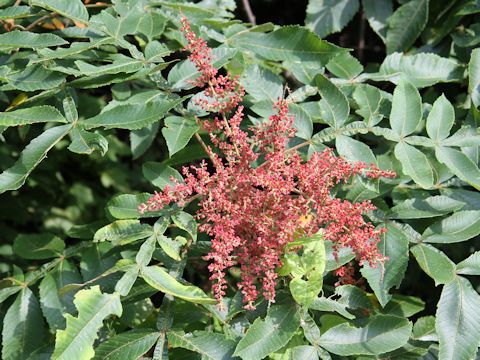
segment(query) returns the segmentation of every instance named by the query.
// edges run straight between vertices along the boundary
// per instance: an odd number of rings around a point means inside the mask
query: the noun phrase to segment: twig
[[[255,15],[254,15],[250,5],[249,0],[242,0],[243,6],[246,13],[249,21],[252,25],[256,25],[256,19]]]
[[[54,13],[50,13],[39,18],[27,26],[27,27],[24,29],[28,31],[32,29],[36,26],[48,19],[51,18],[55,17],[58,14]]]
[[[22,1],[23,0],[16,0],[15,4],[13,5],[15,6],[19,6]]]

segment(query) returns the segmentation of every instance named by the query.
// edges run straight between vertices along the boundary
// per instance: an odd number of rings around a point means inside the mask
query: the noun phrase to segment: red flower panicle
[[[204,88],[205,102],[198,102],[204,109],[216,115],[209,119],[197,119],[200,126],[209,132],[211,141],[216,151],[203,143],[214,168],[209,172],[205,160],[197,166],[183,167],[184,183],[176,181],[173,187],[167,186],[139,208],[141,212],[158,210],[172,203],[183,205],[193,196],[199,199],[196,217],[200,224],[199,229],[209,235],[213,241],[211,251],[207,256],[215,296],[220,301],[225,294],[226,286],[225,273],[231,266],[239,266],[241,270],[241,281],[237,284],[243,295],[245,308],[254,309],[253,304],[260,294],[271,303],[275,300],[276,268],[280,265],[285,246],[294,239],[294,235],[301,226],[304,236],[310,236],[322,230],[326,239],[332,241],[337,248],[351,246],[361,264],[366,261],[372,266],[385,260],[376,247],[383,229],[377,229],[363,218],[363,214],[376,208],[368,201],[353,203],[332,196],[332,190],[338,183],[347,181],[356,175],[364,175],[376,178],[380,176],[393,177],[395,173],[382,171],[372,165],[369,169],[364,163],[351,164],[341,157],[336,157],[330,149],[315,153],[305,162],[296,148],[288,148],[288,141],[294,136],[293,117],[288,114],[288,102],[280,98],[275,105],[275,114],[262,124],[245,130],[240,127],[244,116],[243,107],[238,105],[243,99],[244,91],[236,77],[219,75],[217,70],[213,67],[211,50],[203,39],[197,38],[184,17],[181,28],[188,42],[186,48],[190,53],[189,58],[196,66],[201,75],[193,82],[196,86]],[[306,222],[300,220],[308,213],[312,221]]]

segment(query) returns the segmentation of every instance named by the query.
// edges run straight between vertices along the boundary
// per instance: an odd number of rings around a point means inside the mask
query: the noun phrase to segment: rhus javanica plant
[[[7,360],[73,359],[176,359],[309,360],[378,359],[475,360],[480,342],[479,247],[480,221],[479,116],[480,97],[479,4],[473,0],[430,1],[426,0],[310,0],[306,2],[209,0],[191,2],[175,0],[0,0],[0,279],[1,358]]]

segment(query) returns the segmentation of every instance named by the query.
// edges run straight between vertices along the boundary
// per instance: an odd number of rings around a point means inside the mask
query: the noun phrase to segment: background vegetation
[[[479,287],[480,179],[479,160],[480,50],[480,3],[474,0],[369,0],[251,1],[257,25],[251,25],[242,3],[229,0],[205,0],[195,3],[154,0],[121,0],[102,2],[71,0],[0,0],[0,81],[0,140],[0,273],[0,316],[3,320],[2,359],[134,359],[141,357],[159,359],[320,359],[474,359],[480,343]],[[242,77],[250,122],[270,116],[272,102],[289,86],[298,141],[311,141],[304,156],[328,146],[349,160],[378,164],[379,168],[396,170],[397,179],[368,182],[359,178],[338,191],[349,200],[371,199],[378,208],[369,219],[389,228],[380,245],[382,253],[390,258],[384,270],[365,267],[358,273],[365,278],[364,284],[336,287],[332,271],[353,259],[347,248],[337,263],[327,242],[323,292],[306,307],[291,300],[287,279],[280,282],[278,305],[259,303],[256,312],[244,311],[234,285],[239,273],[230,273],[232,288],[225,303],[226,311],[219,311],[210,299],[207,263],[201,259],[209,250],[209,239],[196,231],[186,214],[193,209],[172,209],[172,223],[162,236],[156,214],[139,215],[137,205],[164,186],[182,165],[197,161],[206,156],[194,139],[193,117],[198,111],[190,97],[195,93],[188,81],[198,74],[181,49],[185,42],[178,28],[181,12],[191,21],[195,30],[215,49],[216,65]],[[185,253],[180,237],[196,241]]]

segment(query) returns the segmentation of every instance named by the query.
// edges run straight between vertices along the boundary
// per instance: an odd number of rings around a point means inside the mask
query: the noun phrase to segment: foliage
[[[198,2],[151,0],[114,0],[103,3],[77,0],[0,0],[0,53],[0,141],[0,238],[0,316],[3,321],[1,359],[257,359],[475,359],[480,342],[478,278],[480,271],[478,244],[480,229],[479,108],[480,100],[479,4],[472,0],[429,1],[425,0],[309,0],[303,25],[247,24],[237,19],[242,13],[233,0],[205,0]],[[212,50],[213,69],[222,75],[230,73],[245,90],[243,131],[266,122],[275,112],[274,103],[284,95],[296,134],[288,143],[306,162],[329,148],[348,162],[360,162],[397,173],[397,177],[373,179],[357,176],[331,190],[331,195],[355,204],[369,200],[377,209],[364,215],[381,233],[377,249],[388,260],[378,266],[353,264],[352,248],[339,246],[320,234],[295,234],[297,240],[284,248],[282,267],[278,267],[275,304],[258,298],[254,310],[245,310],[239,284],[243,270],[233,264],[225,275],[225,293],[219,306],[212,296],[206,255],[211,252],[212,239],[197,226],[196,200],[140,213],[137,207],[168,186],[182,184],[181,166],[207,161],[212,138],[196,119],[208,116],[209,95],[196,87],[200,73],[183,49],[187,44],[180,19],[183,14],[190,21],[193,32],[207,41]],[[297,221],[309,222],[308,213]],[[351,284],[334,286],[347,279]]]

